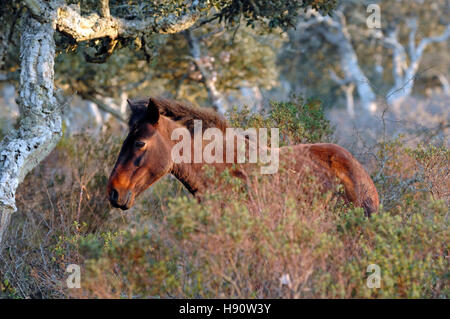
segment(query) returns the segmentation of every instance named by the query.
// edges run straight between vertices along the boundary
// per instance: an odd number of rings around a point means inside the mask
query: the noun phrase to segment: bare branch
[[[440,82],[441,83],[444,94],[450,94],[450,84],[448,80],[445,75],[440,73],[440,74],[437,75],[438,79]]]
[[[417,23],[417,19],[413,18],[408,20],[408,24],[410,28],[409,39],[408,38],[409,52],[410,56],[413,56],[415,53],[416,49],[415,40],[418,27]]]
[[[213,75],[205,68],[204,62],[202,58],[199,40],[194,36],[190,30],[185,30],[184,34],[189,46],[192,59],[195,65],[200,72],[202,76],[202,81],[204,84],[208,93],[209,98],[215,108],[220,112],[224,114],[226,110],[224,104],[225,100],[221,93],[217,89],[215,85],[215,79]]]
[[[104,18],[109,18],[110,16],[109,0],[101,0],[101,16]]]
[[[342,78],[337,75],[334,71],[335,70],[331,70],[329,71],[330,77],[331,79],[339,85],[342,86],[347,84],[352,80],[347,78]]]
[[[446,26],[445,30],[441,35],[432,37],[426,37],[422,39],[417,47],[415,54],[420,57],[423,53],[427,46],[433,43],[443,42],[444,41],[449,37],[450,37],[450,24]]]
[[[47,5],[40,0],[23,0],[24,5],[30,10],[32,15],[37,19],[40,21],[45,20],[47,20],[42,22],[48,22],[48,15],[46,13]]]
[[[395,82],[395,86],[401,86],[403,82],[404,73],[407,68],[407,57],[406,52],[403,46],[399,41],[398,36],[399,30],[397,26],[394,30],[390,31],[387,35],[380,38],[385,47],[392,49],[393,68],[392,71],[393,77]]]
[[[82,99],[88,100],[94,103],[98,106],[98,108],[105,112],[110,114],[120,121],[122,122],[126,122],[126,120],[125,115],[121,113],[121,112],[111,107],[102,101],[98,98],[92,95],[82,95]]]
[[[82,16],[79,9],[76,5],[58,7],[58,12],[55,24],[58,30],[71,36],[77,41],[85,41],[105,37],[109,37],[115,40],[118,36],[125,38],[136,37],[145,33],[157,33],[164,34],[177,33],[190,27],[199,19],[200,15],[198,11],[194,8],[189,12],[178,17],[174,14],[170,14],[160,19],[156,17],[149,17],[143,20],[127,20],[111,16],[107,17],[100,17],[98,14],[94,13],[86,17]]]
[[[56,13],[56,17],[50,16],[48,5],[40,0],[23,0],[23,2],[31,12],[35,18],[41,21],[48,22],[54,20],[54,24],[57,30],[73,37],[77,42],[90,40],[105,37],[109,37],[112,39],[119,37],[127,38],[134,37],[147,33],[153,33],[168,34],[180,32],[190,27],[199,19],[201,15],[200,11],[195,2],[189,7],[186,13],[179,16],[173,13],[161,18],[156,16],[148,17],[142,20],[129,20],[111,16],[109,12],[109,0],[102,0],[101,4],[102,12],[101,16],[95,13],[91,14],[86,17],[81,15],[79,5],[74,4],[70,5],[63,4],[58,7]]]
[[[393,50],[393,71],[394,85],[387,96],[390,103],[401,101],[402,98],[411,94],[423,54],[427,46],[433,43],[445,41],[450,35],[450,25],[447,25],[445,30],[441,35],[432,37],[424,37],[416,48],[415,39],[418,27],[416,19],[410,19],[408,22],[410,29],[408,40],[408,50],[409,56],[407,56],[406,51],[398,38],[398,26],[386,36],[379,36],[376,38],[380,39],[385,46]]]

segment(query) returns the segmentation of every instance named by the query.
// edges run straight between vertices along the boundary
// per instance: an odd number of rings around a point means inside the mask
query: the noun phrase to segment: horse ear
[[[146,116],[147,120],[150,124],[156,124],[158,121],[160,117],[160,114],[158,106],[152,98],[150,98],[147,105],[147,112]]]
[[[133,114],[137,109],[137,106],[134,104],[128,99],[127,98],[127,102],[130,109]]]

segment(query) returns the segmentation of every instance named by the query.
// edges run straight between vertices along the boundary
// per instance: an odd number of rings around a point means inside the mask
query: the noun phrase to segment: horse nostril
[[[116,202],[118,199],[118,192],[114,189],[112,189],[110,196],[111,201]]]
[[[126,199],[126,203],[128,203],[131,197],[132,193],[131,191],[128,191]]]

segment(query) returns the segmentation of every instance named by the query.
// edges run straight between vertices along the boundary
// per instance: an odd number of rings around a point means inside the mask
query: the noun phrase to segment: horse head
[[[164,133],[168,131],[165,128],[167,122],[160,114],[157,104],[150,98],[146,104],[140,103],[135,103],[128,101],[131,109],[131,115],[129,123],[129,132],[124,142],[114,167],[109,178],[107,188],[108,196],[112,206],[126,210],[132,207],[137,196],[170,171],[173,164],[171,157],[171,148]]]

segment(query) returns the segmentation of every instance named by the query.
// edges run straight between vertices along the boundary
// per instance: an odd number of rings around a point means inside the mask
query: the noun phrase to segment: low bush
[[[406,149],[400,139],[377,145],[378,168],[371,172],[380,193],[382,208],[368,220],[362,209],[346,205],[333,195],[339,191],[324,193],[308,174],[300,174],[294,178],[252,175],[247,184],[225,172],[217,177],[218,187],[208,193],[200,204],[185,191],[180,183],[169,177],[163,179],[146,192],[131,210],[124,212],[110,208],[105,195],[106,180],[121,142],[107,133],[98,140],[83,136],[64,139],[50,156],[27,176],[18,193],[19,211],[14,215],[5,250],[0,259],[0,293],[7,298],[41,297],[144,298],[448,298],[448,249],[449,235],[448,208],[448,149],[443,146],[421,146]],[[331,130],[319,106],[304,107],[303,101],[272,104],[274,111],[267,114],[253,115],[244,109],[242,114],[230,119],[231,123],[259,127],[283,124],[281,131],[285,143],[328,141]],[[81,265],[81,289],[68,289],[66,285],[66,266],[73,263]],[[373,287],[374,274],[370,267],[373,263],[380,272],[379,288]]]

